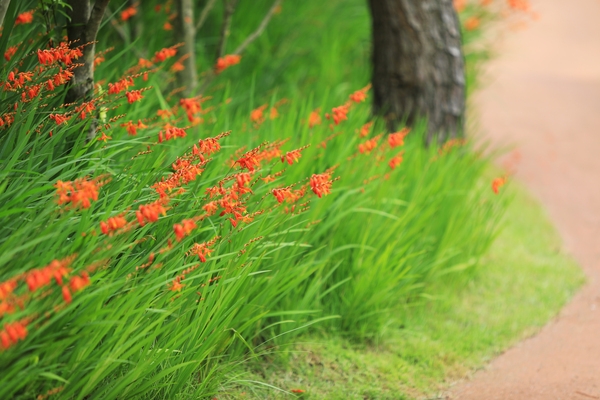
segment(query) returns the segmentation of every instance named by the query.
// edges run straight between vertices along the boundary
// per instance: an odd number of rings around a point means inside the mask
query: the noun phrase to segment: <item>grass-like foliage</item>
[[[26,3],[13,1],[5,24],[0,49],[8,54],[1,73],[0,182],[0,398],[44,398],[60,392],[61,398],[174,398],[177,394],[200,399],[218,392],[223,371],[239,361],[283,343],[308,327],[321,325],[353,340],[376,338],[390,322],[395,309],[422,294],[424,284],[433,278],[471,272],[494,238],[504,207],[502,196],[495,196],[486,177],[487,160],[462,141],[451,141],[441,148],[422,148],[420,126],[385,135],[382,123],[370,117],[365,59],[356,70],[345,64],[344,50],[356,45],[353,37],[331,42],[340,49],[312,54],[324,71],[307,76],[299,67],[284,76],[304,82],[303,90],[286,82],[279,93],[265,93],[270,86],[258,72],[268,60],[250,55],[244,80],[224,77],[207,96],[180,99],[170,87],[178,46],[157,46],[147,60],[138,60],[127,45],[97,57],[95,98],[64,105],[65,90],[80,53],[57,40],[50,42],[42,23],[27,23]],[[346,24],[361,20],[360,34],[368,33],[364,8],[333,2],[314,21],[323,24],[336,20],[339,10],[350,10]],[[324,5],[314,1],[298,7],[300,15],[308,15]],[[314,44],[304,41],[286,48],[302,53]],[[288,33],[291,42],[304,31],[310,37],[310,26]],[[281,21],[271,37],[285,31],[286,23]],[[284,71],[286,62],[280,61],[269,68]],[[85,140],[91,129],[98,129],[94,140]],[[163,37],[158,33],[148,40],[150,46]],[[257,46],[269,46],[267,36]],[[238,90],[242,81],[252,87]],[[354,52],[366,54],[365,45]],[[313,85],[312,95],[303,91]]]

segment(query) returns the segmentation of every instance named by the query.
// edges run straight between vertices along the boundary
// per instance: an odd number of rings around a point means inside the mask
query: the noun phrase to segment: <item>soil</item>
[[[520,343],[497,358],[489,366],[453,387],[448,397],[454,399],[501,400],[520,399],[600,399],[600,0],[533,0],[532,7],[540,16],[539,20],[529,22],[526,29],[507,34],[497,48],[498,58],[490,64],[490,83],[477,94],[474,101],[480,117],[479,129],[496,148],[511,145],[521,157],[515,178],[523,182],[544,205],[562,237],[567,251],[575,257],[588,276],[588,282],[560,314],[537,335]]]

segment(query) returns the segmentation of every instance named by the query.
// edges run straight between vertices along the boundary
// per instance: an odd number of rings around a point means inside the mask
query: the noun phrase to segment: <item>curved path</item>
[[[498,49],[500,56],[490,67],[491,83],[476,96],[482,131],[496,145],[516,144],[521,160],[516,174],[543,203],[563,238],[567,251],[574,255],[588,276],[588,283],[562,311],[559,316],[536,336],[526,340],[501,355],[482,371],[453,388],[449,398],[471,400],[600,399],[600,0],[532,0],[532,7],[542,18],[529,24],[528,28],[508,35]]]

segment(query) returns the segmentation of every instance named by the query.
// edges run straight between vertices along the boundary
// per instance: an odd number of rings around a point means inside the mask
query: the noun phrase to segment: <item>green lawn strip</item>
[[[434,298],[417,306],[404,309],[402,328],[392,328],[378,344],[358,345],[336,336],[311,336],[302,338],[302,343],[296,345],[287,357],[286,362],[276,362],[268,357],[252,361],[245,365],[247,374],[239,380],[264,382],[286,390],[301,389],[306,391],[302,398],[319,399],[399,399],[428,398],[441,392],[452,383],[463,378],[518,341],[534,334],[558,312],[584,282],[583,273],[569,256],[561,251],[560,240],[541,206],[515,183],[507,190],[516,197],[508,210],[503,230],[485,258],[477,274],[467,282],[456,281],[451,284],[445,281],[432,284],[428,291]],[[259,385],[249,383],[230,394],[232,398],[285,398],[288,394],[273,391]]]

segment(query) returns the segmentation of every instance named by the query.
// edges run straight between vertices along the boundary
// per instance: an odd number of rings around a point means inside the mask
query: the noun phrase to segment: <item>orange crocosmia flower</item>
[[[66,124],[70,117],[70,116],[63,114],[50,114],[50,119],[57,123],[55,125]]]
[[[391,134],[388,137],[388,142],[391,148],[392,148],[403,145],[405,136],[410,132],[410,128],[403,128],[402,130]]]
[[[125,218],[122,215],[114,217],[109,218],[106,222],[102,221],[100,223],[101,232],[106,235],[110,233],[122,228],[126,226],[127,222]]]
[[[79,276],[76,275],[71,278],[69,282],[69,286],[72,292],[74,293],[78,291],[82,290],[90,284],[90,280],[89,276],[87,272],[84,272]]]
[[[371,139],[366,141],[366,142],[359,144],[358,148],[360,153],[364,154],[365,153],[369,153],[377,147],[377,140],[378,139],[375,138]]]
[[[395,156],[390,160],[388,165],[389,165],[392,170],[399,166],[402,163],[403,159],[403,151]]]
[[[163,130],[159,131],[159,135],[158,142],[160,143],[180,137],[181,138],[186,137],[186,133],[184,129],[183,128],[173,127],[168,127]]]
[[[158,201],[145,205],[140,205],[138,211],[136,211],[136,217],[140,226],[144,226],[146,223],[158,221],[159,215],[166,216],[166,210],[159,200]]]
[[[287,188],[276,188],[272,190],[272,194],[274,195],[278,202],[278,203],[282,203],[285,199],[292,195],[291,188],[289,187],[285,187]]]
[[[321,124],[321,118],[319,114],[320,110],[318,108],[310,113],[308,121],[309,127],[310,128],[312,128],[317,125]]]
[[[181,291],[184,285],[180,283],[180,281],[179,279],[175,279],[171,284],[169,287],[169,290],[172,291]]]
[[[361,127],[359,135],[362,139],[362,137],[366,137],[368,135],[373,124],[372,120],[371,122],[366,123]]]
[[[206,139],[200,139],[198,143],[199,149],[202,154],[209,156],[210,154],[218,152],[221,148],[220,144],[216,138],[208,138]]]
[[[186,111],[187,117],[190,122],[194,121],[194,115],[202,111],[201,104],[197,98],[182,98],[179,103]]]
[[[215,67],[215,72],[218,74],[227,68],[234,65],[238,64],[241,60],[241,56],[239,55],[226,55],[224,56],[219,58],[216,63],[214,69]]]
[[[267,107],[267,104],[265,104],[251,111],[250,116],[250,120],[255,123],[259,124],[263,122],[264,120],[264,111]]]
[[[15,20],[14,25],[27,24],[31,23],[33,20],[33,10],[30,10],[19,14]]]
[[[174,73],[179,72],[185,70],[185,66],[180,61],[176,61],[170,68],[170,71]]]
[[[121,92],[134,85],[134,82],[132,77],[126,77],[113,84],[114,83],[108,83],[109,90],[108,91],[109,94],[117,94]]]
[[[200,244],[196,243],[193,245],[189,252],[189,254],[194,254],[198,256],[201,262],[206,262],[206,257],[210,255],[214,250],[210,249],[209,247],[215,244],[219,237],[218,236],[209,242],[204,243]]]
[[[126,96],[129,103],[130,104],[131,104],[142,99],[143,97],[140,90],[133,90],[131,91],[126,92]]]
[[[18,46],[10,46],[6,51],[4,55],[4,57],[8,62],[13,57],[16,52],[18,48]]]
[[[218,208],[217,203],[213,201],[206,204],[202,207],[208,216],[214,215],[216,212]]]
[[[174,114],[169,110],[163,110],[161,109],[157,111],[157,115],[163,119],[168,119]]]
[[[96,139],[99,141],[104,141],[106,144],[107,140],[113,139],[112,138],[112,137],[105,134],[107,133],[103,132],[102,131],[102,135]]]
[[[177,53],[177,49],[172,47],[168,47],[170,48],[164,48],[156,52],[153,58],[153,62],[162,62],[169,58],[174,57]]]
[[[8,296],[12,294],[14,290],[17,286],[17,282],[16,279],[10,279],[10,280],[3,282],[0,283],[0,300],[4,300],[9,297]]]
[[[139,66],[142,68],[151,68],[153,65],[154,64],[150,61],[143,58],[139,58],[138,62],[138,66]]]
[[[472,31],[476,29],[480,26],[480,20],[478,17],[474,16],[472,16],[465,21],[464,24],[465,29],[469,31]]]
[[[305,390],[299,389],[291,389],[291,392],[294,393],[299,393],[297,394],[305,393]]]
[[[254,151],[246,152],[243,156],[236,160],[236,163],[240,165],[241,168],[244,168],[250,171],[250,172],[254,171],[256,167],[260,166],[260,163]]]
[[[169,31],[173,29],[173,27],[171,23],[167,21],[167,22],[164,23],[163,28],[164,30]]]
[[[249,173],[240,173],[235,175],[238,186],[242,187],[251,182],[251,174]]]
[[[332,116],[330,117],[331,116],[327,113],[325,118],[330,119],[332,117],[335,124],[336,125],[338,125],[341,121],[349,119],[347,117],[351,103],[348,103],[341,106],[333,108],[332,111]]]
[[[365,101],[367,97],[366,92],[371,89],[371,84],[368,84],[368,85],[361,89],[357,91],[356,91],[349,96],[349,99],[354,102],[357,103]]]
[[[332,185],[331,177],[329,173],[324,173],[320,174],[313,174],[310,179],[310,185],[313,192],[320,198],[324,195],[330,194],[331,185]]]
[[[504,186],[507,180],[506,177],[497,177],[499,178],[495,178],[492,182],[492,189],[495,194],[498,194],[501,187]]]
[[[137,14],[137,8],[132,6],[122,11],[120,16],[122,21],[126,21],[128,20]]]
[[[177,240],[177,241],[181,241],[184,237],[190,234],[197,226],[194,220],[192,219],[185,219],[187,220],[183,220],[181,224],[175,224],[173,227]]]
[[[274,107],[273,106],[270,110],[270,113],[269,118],[272,120],[278,117],[279,115],[277,109]]]
[[[308,145],[301,148],[293,150],[288,152],[283,156],[281,158],[282,163],[286,162],[286,160],[289,165],[291,165],[295,162],[298,162],[301,156],[302,156],[301,151],[307,148],[309,146]]]
[[[72,182],[70,181],[65,182],[58,180],[54,186],[59,197],[58,204],[64,204],[71,203],[73,207],[89,208],[91,205],[91,200],[97,201],[98,197],[98,193],[99,189],[104,183],[97,178],[93,180],[87,180],[84,178],[79,178]]]
[[[22,320],[20,321],[4,324],[4,329],[0,331],[0,347],[5,350],[25,339],[27,335],[27,320]]]
[[[135,124],[131,121],[129,121],[120,125],[121,127],[125,127],[129,135],[133,136],[137,135],[137,129],[142,129],[147,128],[147,125],[143,124],[141,120],[138,120],[137,124]]]

